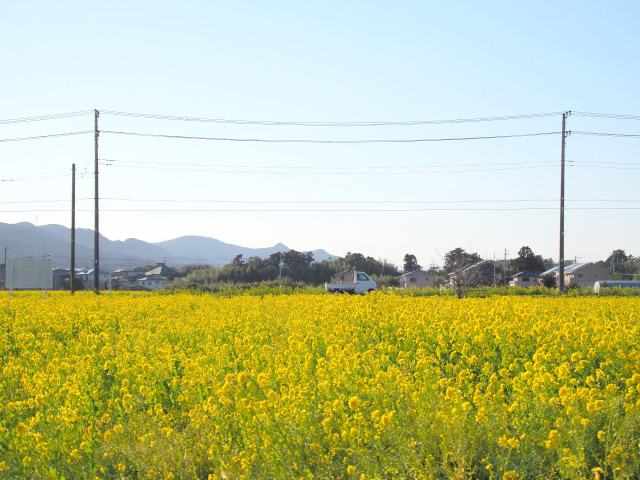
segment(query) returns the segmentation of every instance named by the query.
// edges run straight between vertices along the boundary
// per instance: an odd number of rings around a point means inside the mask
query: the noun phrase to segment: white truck
[[[325,283],[325,290],[332,293],[339,293],[362,294],[376,290],[377,288],[376,282],[369,277],[365,272],[347,271],[334,276],[340,281],[337,283]]]

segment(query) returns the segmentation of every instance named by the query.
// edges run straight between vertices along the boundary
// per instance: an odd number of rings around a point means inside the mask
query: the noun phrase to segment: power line
[[[66,178],[68,177],[68,175],[64,175],[60,174],[62,175],[56,175],[39,177],[35,177],[8,179],[0,179],[0,182],[4,183],[15,182],[20,182],[37,181],[53,179]]]
[[[0,202],[0,205],[17,204],[26,204],[49,203],[55,203],[70,202],[70,199],[48,199],[44,200],[37,200],[15,201],[10,201]],[[93,200],[92,196],[91,198],[86,198],[76,199],[76,201],[80,201]]]
[[[483,200],[439,200],[427,201],[405,200],[375,200],[331,201],[296,200],[216,200],[208,199],[204,200],[192,199],[178,199],[156,198],[139,199],[115,197],[100,197],[104,201],[111,201],[141,203],[149,202],[154,203],[183,203],[194,204],[198,203],[229,204],[319,204],[323,205],[340,204],[417,204],[461,204],[484,203],[518,203],[541,202],[557,202],[557,199],[501,199],[493,200],[489,199]],[[640,203],[640,200],[614,199],[572,199],[570,202],[582,203],[586,202],[599,203]],[[0,205],[19,204],[48,203],[69,202],[69,199],[45,199],[41,200],[15,201],[0,202]],[[84,197],[86,198],[75,199],[78,201],[93,201],[94,197]]]
[[[331,167],[301,166],[299,165],[289,166],[249,165],[234,165],[199,163],[173,162],[144,161],[132,160],[121,160],[101,158],[100,160],[107,163],[103,165],[112,165],[120,163],[139,165],[160,166],[194,167],[217,168],[242,168],[283,169],[316,170],[320,169],[327,170],[335,170],[339,171],[350,170],[374,169],[387,170],[412,168],[417,169],[464,167],[506,166],[515,165],[556,165],[556,161],[512,162],[472,164],[425,165],[401,166],[403,165],[385,166],[347,167]]]
[[[10,142],[25,141],[46,139],[53,138],[72,136],[93,133],[93,131],[81,131],[79,132],[74,132],[54,134],[38,136],[25,137],[4,139],[0,139],[0,142]]]
[[[380,209],[345,209],[341,208],[327,209],[218,209],[196,209],[192,208],[184,209],[100,209],[104,212],[134,213],[141,212],[176,213],[241,213],[245,212],[258,213],[275,213],[279,212],[288,213],[304,213],[343,212],[347,213],[354,212],[367,213],[365,212],[377,213],[445,211],[514,211],[557,210],[557,207],[508,207],[500,208],[496,207],[492,208],[484,207],[479,208],[473,207],[468,208],[410,208],[402,209],[398,208]],[[640,207],[577,207],[565,208],[568,210],[583,210],[587,211],[604,210],[640,210]],[[34,209],[30,210],[0,210],[3,213],[59,212],[67,212],[67,209]],[[75,211],[86,212],[93,212],[93,209],[79,209]]]
[[[579,116],[597,118],[611,119],[628,120],[640,120],[640,116],[636,115],[615,114],[605,113],[583,112],[579,112],[571,111],[572,115]]]
[[[483,200],[443,200],[425,201],[403,200],[374,200],[368,201],[364,200],[344,201],[315,201],[307,200],[301,201],[297,200],[271,201],[259,200],[255,201],[245,200],[204,200],[162,199],[132,199],[112,197],[103,197],[102,200],[117,201],[142,202],[196,203],[222,203],[245,204],[455,204],[478,203],[510,203],[533,202],[557,202],[557,199],[527,199]],[[598,199],[573,199],[569,202],[591,202],[614,203],[640,203],[640,200]],[[18,203],[16,202],[0,202],[0,204],[5,203]]]
[[[596,160],[598,161],[588,160],[580,160],[576,161],[572,160],[567,160],[570,162],[576,162],[581,164],[585,164],[608,165],[620,165],[627,166],[640,165],[640,163],[636,162],[631,163],[627,162],[620,162],[604,161]]]
[[[471,123],[516,120],[560,116],[562,112],[539,113],[507,116],[483,117],[459,119],[431,120],[401,121],[377,121],[369,122],[365,121],[355,122],[328,122],[306,121],[284,121],[262,120],[219,119],[209,118],[138,113],[101,110],[101,114],[146,119],[177,121],[207,123],[246,125],[279,126],[329,127],[357,127],[390,126],[434,125],[445,124]]]
[[[94,112],[91,110],[82,111],[66,113],[48,115],[29,117],[19,118],[0,120],[0,124],[10,124],[25,123],[41,121],[56,120],[60,119],[76,117],[81,116],[92,114]]]
[[[548,164],[528,166],[516,166],[496,168],[486,168],[438,170],[420,171],[421,170],[403,171],[361,171],[322,171],[263,171],[222,170],[207,168],[195,168],[173,167],[153,166],[125,165],[115,165],[116,166],[127,168],[140,168],[156,170],[168,170],[184,172],[202,172],[228,174],[253,175],[295,175],[299,176],[310,175],[340,175],[344,176],[353,175],[407,175],[430,174],[457,173],[473,173],[494,171],[517,170],[555,167],[554,163],[549,162]],[[279,167],[286,170],[289,167]],[[425,167],[413,167],[416,168],[427,168]],[[115,164],[108,164],[107,165],[112,166]]]
[[[359,144],[382,143],[412,143],[431,142],[464,141],[501,139],[559,135],[561,132],[548,132],[521,134],[467,137],[431,138],[409,139],[376,139],[354,140],[320,140],[298,139],[261,139],[239,138],[210,137],[157,134],[132,132],[102,130],[101,133],[145,137],[190,140],[219,141],[230,142],[253,143],[293,143],[316,144]]]
[[[572,131],[571,133],[572,135],[593,136],[609,137],[626,138],[640,138],[640,134],[628,134],[610,133],[594,132]]]
[[[107,197],[102,200],[132,202],[152,202],[157,203],[161,202],[172,203],[187,203],[191,204],[198,203],[211,203],[222,204],[226,203],[237,204],[320,204],[324,205],[339,204],[425,204],[456,204],[479,203],[507,203],[530,202],[556,202],[556,199],[518,199],[496,200],[443,200],[425,201],[403,200],[363,200],[343,201],[281,200],[266,201],[260,200],[256,201],[248,200],[194,200],[172,199],[131,199],[112,197]],[[17,202],[3,202],[6,203],[19,203]]]
[[[385,121],[342,121],[331,122],[309,121],[287,121],[213,118],[141,113],[106,110],[101,110],[101,114],[106,115],[147,119],[190,122],[247,125],[278,126],[340,127],[402,126],[453,124],[520,120],[537,118],[556,117],[562,115],[562,112],[548,112],[501,116],[427,120]],[[82,111],[27,117],[7,119],[0,120],[0,124],[14,124],[54,120],[92,115],[95,110],[84,110]],[[640,120],[640,116],[622,114],[572,111],[572,115],[585,117],[626,120]]]
[[[626,166],[628,167],[613,166],[601,165],[603,166],[591,165],[579,165],[581,168],[600,169],[626,170],[636,170],[640,169],[640,164],[636,164],[636,166]],[[632,165],[634,164],[630,164],[628,165]]]

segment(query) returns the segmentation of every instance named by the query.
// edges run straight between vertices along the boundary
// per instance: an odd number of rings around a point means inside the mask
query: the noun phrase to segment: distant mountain
[[[223,265],[231,262],[237,255],[242,254],[245,259],[251,257],[257,256],[263,258],[267,257],[274,253],[281,252],[285,252],[290,250],[286,245],[279,243],[272,247],[264,248],[248,248],[226,243],[219,240],[208,237],[194,236],[184,236],[174,239],[154,244],[170,252],[172,256],[178,259],[189,259],[189,263],[206,263],[216,265]]]
[[[213,238],[198,236],[185,236],[161,242],[151,243],[136,239],[128,239],[124,241],[112,241],[100,234],[100,268],[106,270],[111,270],[145,265],[163,261],[174,267],[179,267],[189,264],[207,264],[221,266],[231,262],[238,255],[243,255],[244,259],[255,256],[264,258],[274,253],[290,251],[288,247],[281,243],[265,248],[252,248],[229,244]],[[69,268],[70,261],[71,232],[69,228],[59,225],[50,225],[36,226],[27,222],[15,224],[0,223],[0,247],[7,247],[7,257],[37,257],[48,256],[53,257],[55,268]],[[76,229],[75,251],[76,251],[76,268],[91,268],[93,264],[94,238],[94,231],[90,229]],[[312,251],[315,261],[322,261],[333,256],[324,250],[320,249]]]

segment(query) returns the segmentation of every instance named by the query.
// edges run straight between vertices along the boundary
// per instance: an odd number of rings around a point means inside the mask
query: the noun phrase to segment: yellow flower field
[[[311,294],[217,297],[204,295],[104,294],[54,292],[42,298],[39,292],[1,292],[0,307],[0,478],[268,478],[638,478],[640,463],[640,298],[558,298],[496,297],[460,300],[448,297],[408,297],[379,293],[359,297]]]

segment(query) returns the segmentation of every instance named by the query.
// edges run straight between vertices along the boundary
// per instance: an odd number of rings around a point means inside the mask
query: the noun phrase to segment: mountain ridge
[[[160,262],[165,262],[177,268],[190,264],[203,264],[222,266],[231,262],[238,254],[246,258],[256,256],[264,258],[274,253],[292,250],[281,242],[271,247],[254,248],[226,243],[220,240],[210,237],[187,235],[160,242],[148,242],[134,238],[123,240],[111,240],[100,234],[100,269],[112,271],[119,268],[127,268]],[[0,222],[0,247],[6,247],[7,257],[53,257],[55,268],[70,268],[71,229],[67,227],[55,224],[37,226],[27,222],[12,224]],[[76,268],[93,268],[94,230],[77,228],[75,240]],[[322,249],[311,250],[315,261],[321,261],[334,256]]]

